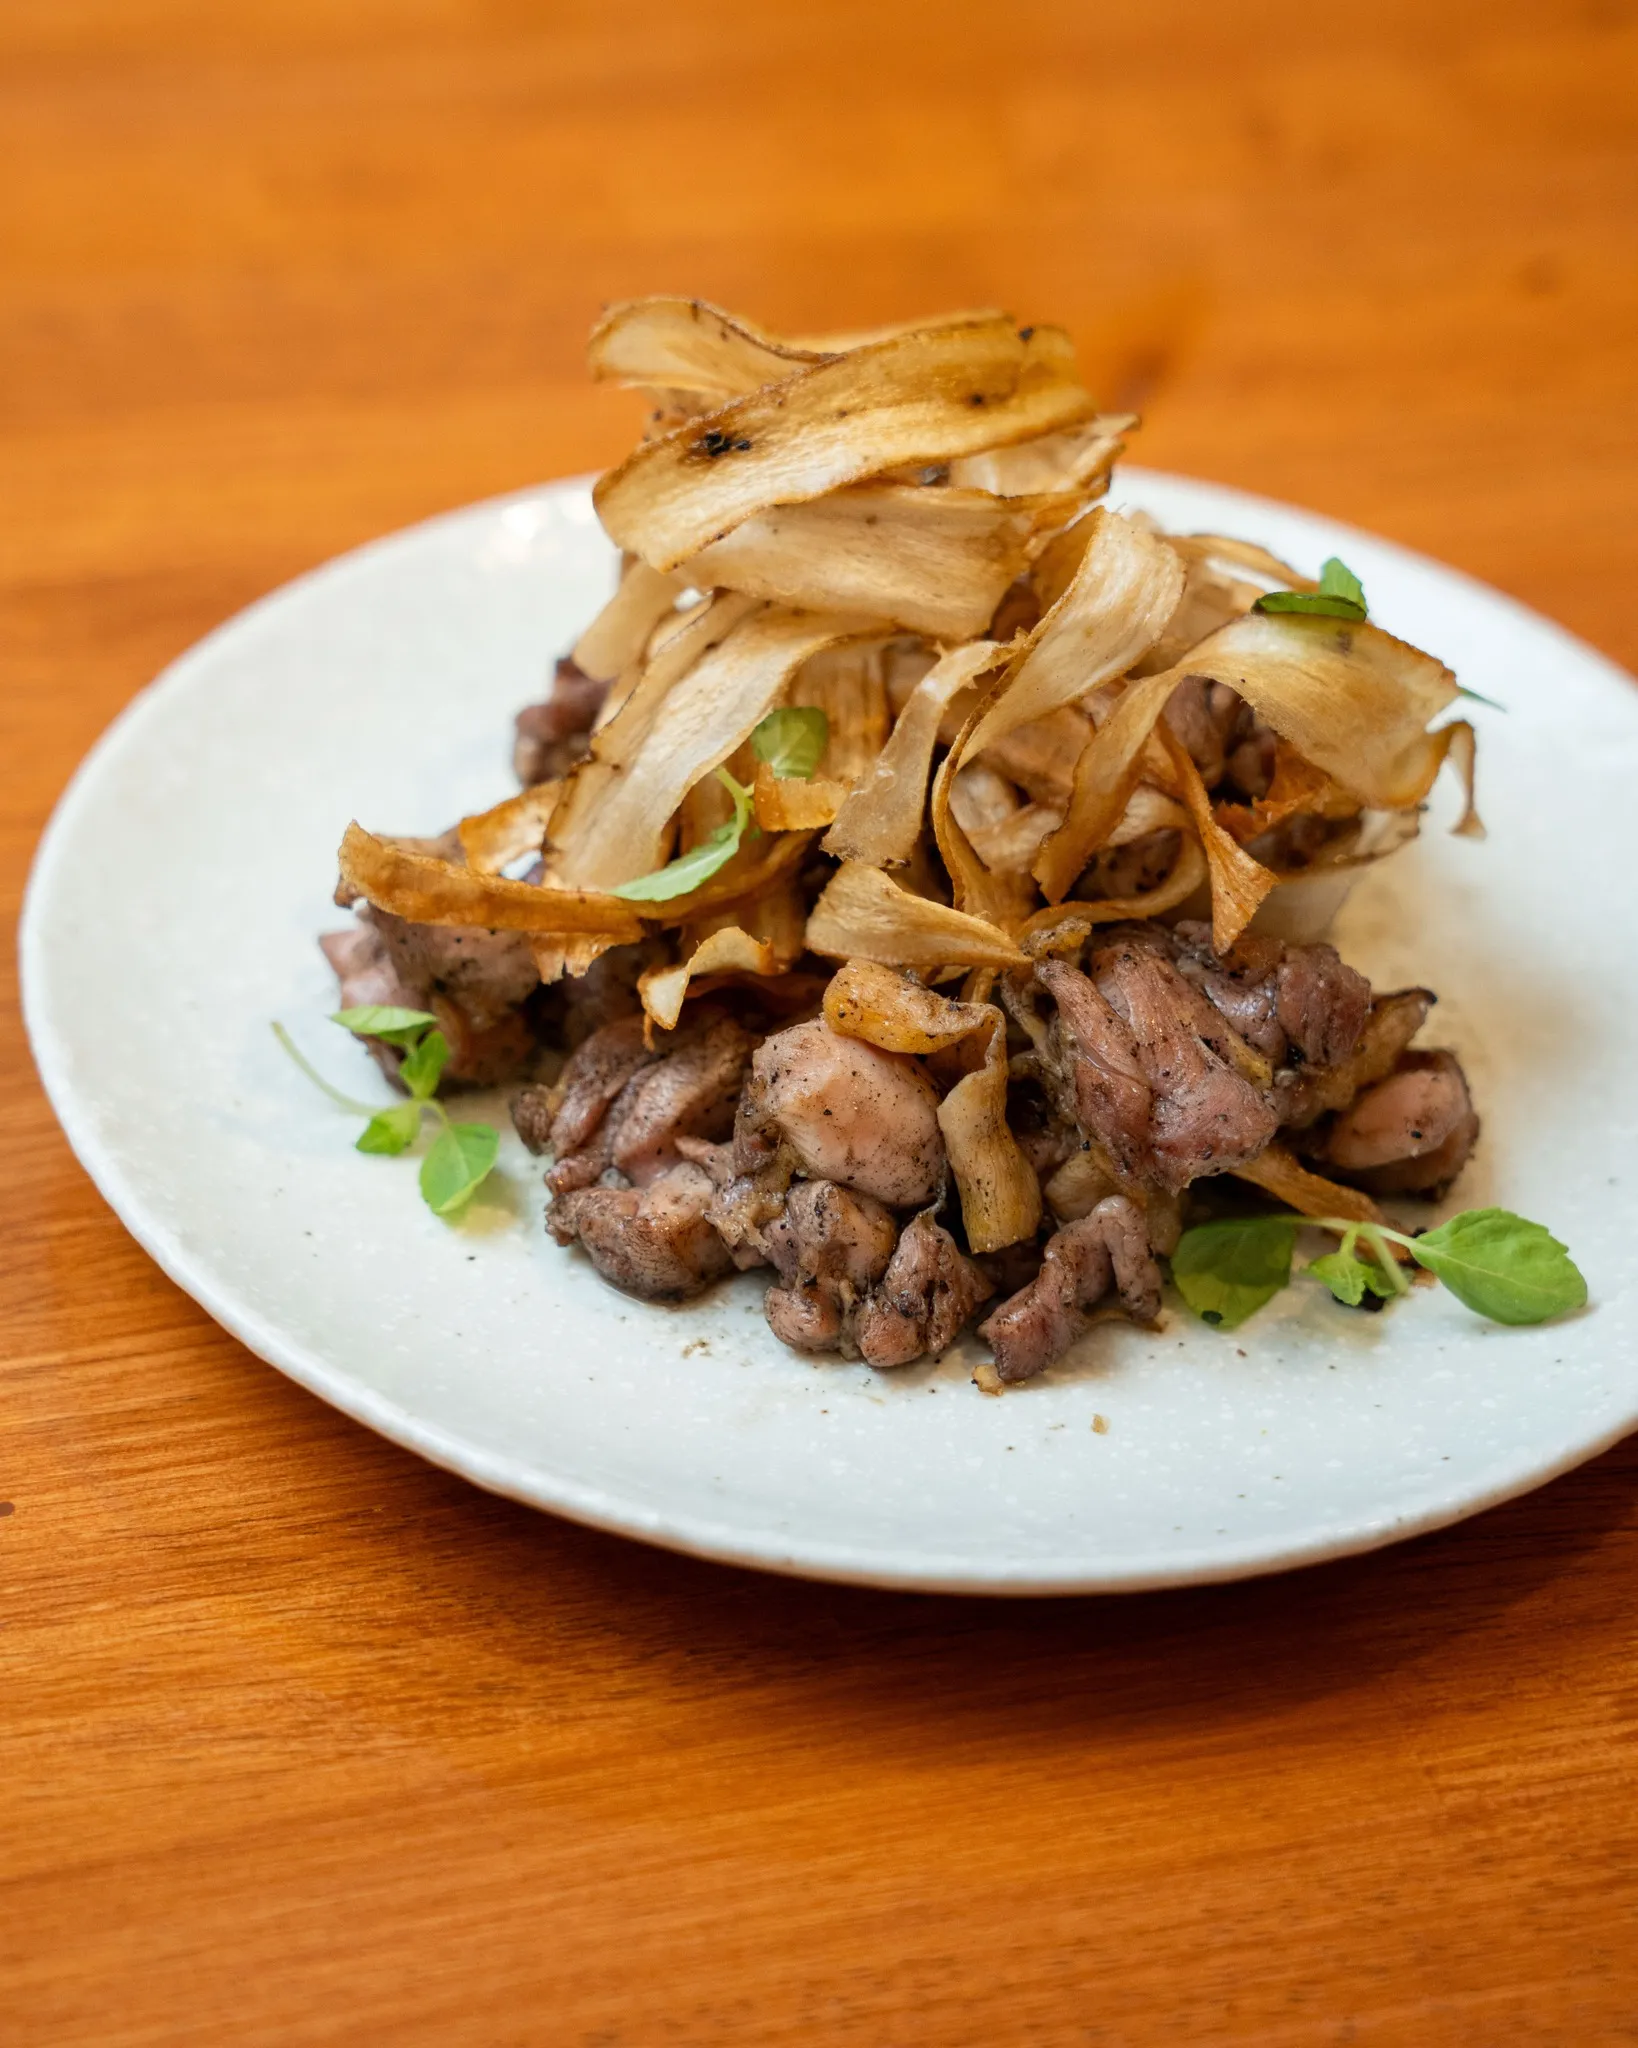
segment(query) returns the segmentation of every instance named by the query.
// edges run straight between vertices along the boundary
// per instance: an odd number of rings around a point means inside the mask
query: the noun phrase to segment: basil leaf
[[[1289,1283],[1296,1219],[1282,1216],[1221,1219],[1184,1232],[1171,1258],[1172,1277],[1188,1306],[1206,1322],[1232,1331]]]
[[[1476,1313],[1508,1325],[1531,1325],[1585,1305],[1587,1285],[1562,1244],[1540,1225],[1497,1207],[1464,1212],[1408,1243],[1412,1256]]]
[[[358,1036],[379,1038],[394,1045],[405,1046],[413,1043],[426,1028],[436,1023],[433,1014],[396,1006],[368,1005],[350,1008],[333,1014],[331,1020]]]
[[[818,707],[785,707],[769,713],[753,731],[751,744],[757,759],[767,763],[777,777],[812,779],[828,744],[828,715]]]
[[[1350,1254],[1337,1251],[1312,1260],[1303,1270],[1324,1283],[1337,1300],[1351,1307],[1357,1307],[1367,1291],[1382,1299],[1392,1298],[1398,1291],[1375,1263],[1362,1261]]]
[[[1350,598],[1321,592],[1274,591],[1266,593],[1256,600],[1253,609],[1261,613],[1296,613],[1337,618],[1356,623],[1365,621],[1367,613],[1364,605]]]
[[[486,1123],[447,1124],[427,1153],[420,1170],[419,1185],[424,1199],[435,1214],[449,1215],[462,1208],[494,1166],[498,1152],[498,1132]]]
[[[1365,593],[1359,580],[1339,558],[1332,556],[1322,564],[1318,586],[1319,594],[1344,599],[1359,606],[1362,614],[1366,611]]]
[[[442,1031],[435,1028],[426,1032],[407,1052],[401,1063],[399,1077],[417,1105],[435,1093],[440,1076],[450,1056],[450,1046]]]
[[[419,1132],[422,1115],[420,1101],[410,1101],[376,1112],[355,1144],[357,1149],[365,1153],[395,1156],[405,1151],[414,1141]]]
[[[751,815],[751,793],[724,769],[717,770],[717,778],[728,789],[735,806],[735,817],[716,828],[705,840],[658,871],[614,887],[609,893],[630,901],[663,901],[688,894],[718,872],[737,852]]]

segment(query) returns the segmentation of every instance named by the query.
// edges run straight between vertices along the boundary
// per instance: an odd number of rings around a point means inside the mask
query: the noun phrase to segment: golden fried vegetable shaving
[[[951,807],[960,764],[968,748],[972,732],[992,702],[998,682],[981,701],[947,753],[935,777],[931,794],[930,811],[937,851],[951,880],[958,908],[1010,933],[1027,919],[1035,907],[1035,889],[1026,875],[993,873],[980,855]]]
[[[641,938],[643,928],[630,903],[592,890],[536,885],[485,874],[449,861],[410,851],[370,834],[355,822],[348,827],[338,855],[342,881],[373,905],[411,922],[466,925],[558,935],[592,935],[614,944]]]
[[[1038,1179],[1008,1125],[1006,1021],[995,1004],[951,1001],[877,964],[851,960],[833,979],[825,995],[824,1015],[833,1030],[901,1054],[928,1055],[983,1034],[983,1063],[960,1078],[943,1099],[938,1114],[971,1248],[976,1252],[994,1251],[1033,1236],[1043,1213]]]
[[[1334,1183],[1304,1168],[1285,1146],[1275,1142],[1250,1162],[1230,1169],[1233,1176],[1257,1186],[1303,1215],[1339,1217],[1351,1221],[1380,1223],[1386,1220],[1377,1204],[1363,1192]]]
[[[1250,922],[1264,898],[1277,886],[1277,877],[1259,863],[1217,823],[1197,765],[1169,727],[1162,723],[1158,730],[1169,756],[1210,869],[1213,945],[1219,956],[1226,954]]]
[[[653,632],[670,613],[689,580],[684,576],[654,570],[637,560],[626,570],[615,593],[580,637],[573,650],[573,660],[583,673],[597,681],[610,682],[640,659]]]
[[[1306,815],[1337,819],[1353,816],[1361,809],[1358,801],[1322,770],[1305,760],[1288,741],[1277,740],[1273,778],[1265,795],[1248,804],[1218,804],[1216,811],[1218,823],[1243,845],[1293,816]]]
[[[1126,672],[1159,637],[1182,595],[1184,572],[1180,560],[1161,536],[1116,514],[1099,511],[1090,517],[1091,532],[1073,580],[1012,658],[1007,674],[963,750],[979,753],[1012,731],[1089,695]]]
[[[463,818],[457,830],[468,867],[479,873],[498,873],[518,859],[542,852],[552,816],[564,786],[557,780],[536,784],[484,812]]]
[[[1301,591],[1312,591],[1318,587],[1313,579],[1302,575],[1291,565],[1261,546],[1228,536],[1203,533],[1172,537],[1172,543],[1187,561],[1208,564],[1223,564],[1246,570],[1271,587]]]
[[[808,920],[806,939],[810,950],[830,958],[871,960],[916,971],[937,973],[958,966],[1026,966],[1027,958],[1004,932],[986,921],[899,888],[882,870],[849,860],[842,865],[817,902]]]
[[[885,671],[893,642],[863,637],[823,649],[807,662],[792,681],[786,700],[791,706],[815,708],[825,714],[826,744],[820,765],[825,776],[849,791],[880,755],[891,722]]]
[[[797,671],[819,649],[859,632],[857,622],[770,607],[745,618],[721,643],[704,653],[656,707],[639,747],[591,798],[580,795],[597,778],[580,775],[565,807],[566,819],[554,829],[553,875],[565,884],[606,889],[651,873],[662,865],[670,822],[689,790],[742,745]],[[626,714],[606,730],[613,737]]]
[[[960,458],[948,465],[950,485],[973,487],[1005,497],[1064,491],[1086,492],[1107,487],[1109,473],[1124,448],[1123,435],[1139,423],[1135,414],[1099,415],[1077,428],[1020,442],[1004,448]]]
[[[651,968],[639,976],[638,991],[646,1015],[655,1026],[668,1031],[676,1026],[691,981],[700,976],[730,972],[768,978],[779,972],[783,964],[772,941],[756,939],[737,925],[726,925],[703,939],[686,960],[670,966]]]
[[[592,378],[690,393],[732,397],[786,377],[795,370],[827,359],[829,351],[781,340],[702,300],[657,296],[611,305],[594,328],[587,347]]]
[[[753,787],[754,816],[759,827],[766,832],[822,829],[832,823],[848,794],[845,783],[825,778],[778,777],[765,761],[758,766]]]
[[[839,857],[879,867],[900,867],[910,862],[923,828],[928,779],[941,721],[952,704],[1005,656],[1005,649],[989,641],[978,641],[947,651],[914,687],[868,774],[845,803],[824,843],[825,850]]]
[[[577,978],[584,975],[602,955],[624,940],[610,936],[586,935],[561,938],[531,935],[529,945],[534,964],[543,984],[550,986],[567,976]]]
[[[845,484],[915,461],[940,461],[1072,426],[1092,416],[1096,407],[1075,378],[1072,351],[1062,331],[1038,326],[1025,341],[1006,319],[916,331],[799,369],[781,383],[746,396],[638,448],[598,482],[593,497],[602,523],[614,541],[660,569],[671,570],[757,513],[817,498]]]
[[[1123,1192],[1121,1184],[1101,1147],[1077,1151],[1057,1169],[1044,1188],[1046,1203],[1058,1224],[1075,1221],[1089,1214],[1096,1205],[1107,1196]]]
[[[697,588],[727,587],[790,605],[876,618],[947,641],[967,639],[985,627],[1006,589],[1023,570],[1038,532],[1066,523],[1085,501],[1078,492],[1007,499],[980,491],[866,482],[811,501],[778,506],[753,516],[691,558],[682,571]]]
[[[1426,724],[1456,696],[1455,677],[1436,659],[1371,626],[1312,616],[1250,613],[1209,636],[1176,667],[1131,683],[1080,758],[1074,795],[1063,826],[1046,844],[1034,870],[1050,900],[1060,898],[1113,827],[1141,771],[1141,756],[1172,692],[1185,675],[1205,676],[1236,689],[1265,723],[1367,806],[1387,810],[1410,809],[1424,797],[1454,741],[1455,726],[1430,734]]]

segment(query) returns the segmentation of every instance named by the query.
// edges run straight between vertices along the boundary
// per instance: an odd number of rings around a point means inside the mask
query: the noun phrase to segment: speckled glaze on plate
[[[61,802],[37,857],[21,932],[27,1021],[42,1075],[74,1148],[114,1210],[168,1274],[253,1351],[371,1428],[492,1490],[656,1543],[771,1570],[897,1586],[1019,1595],[1129,1589],[1233,1578],[1366,1549],[1461,1518],[1549,1479],[1638,1426],[1638,1257],[1632,1246],[1638,1150],[1638,960],[1629,887],[1638,837],[1638,691],[1619,671],[1549,623],[1449,570],[1312,515],[1213,486],[1126,469],[1113,497],[1182,530],[1215,529],[1262,541],[1309,568],[1336,551],[1364,578],[1375,618],[1445,658],[1508,713],[1479,711],[1485,844],[1450,839],[1451,794],[1442,791],[1419,844],[1365,880],[1341,913],[1337,940],[1379,986],[1429,981],[1442,997],[1425,1037],[1460,1050],[1486,1125],[1453,1207],[1498,1201],[1545,1221],[1570,1243],[1592,1287],[1585,1314],[1535,1331],[1487,1326],[1437,1290],[1370,1318],[1297,1287],[1231,1338],[1172,1313],[1161,1335],[1106,1324],[1046,1379],[989,1400],[968,1384],[977,1346],[891,1375],[791,1355],[764,1328],[754,1275],[681,1310],[628,1302],[544,1238],[538,1169],[508,1136],[498,1189],[452,1228],[424,1210],[411,1163],[357,1155],[353,1125],[286,1063],[267,1027],[273,1016],[351,1093],[386,1099],[366,1056],[324,1021],[333,987],[317,951],[344,822],[425,833],[506,793],[509,721],[611,585],[613,560],[581,483],[557,484],[452,514],[344,557],[254,606],[180,659],[102,738]]]

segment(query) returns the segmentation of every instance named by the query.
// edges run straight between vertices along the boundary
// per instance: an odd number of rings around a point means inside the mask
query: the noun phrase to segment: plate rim
[[[1090,1571],[1083,1560],[977,1570],[971,1557],[903,1549],[888,1558],[846,1542],[755,1540],[740,1525],[685,1511],[656,1509],[637,1495],[557,1477],[477,1445],[371,1389],[217,1285],[203,1253],[191,1253],[131,1184],[113,1147],[104,1143],[69,1071],[69,1054],[46,1017],[48,896],[98,776],[127,743],[160,694],[186,687],[221,639],[318,584],[343,579],[375,556],[411,540],[522,504],[583,492],[592,479],[582,474],[545,481],[437,513],[327,559],[252,601],[183,650],[124,704],[84,754],[55,803],[31,859],[18,924],[21,1014],[42,1087],[76,1158],[121,1224],[165,1275],[251,1353],[354,1421],[482,1489],[595,1528],[710,1561],[789,1576],[901,1591],[1003,1597],[1066,1597],[1234,1582],[1354,1556],[1459,1523],[1533,1490],[1600,1455],[1638,1428],[1638,1390],[1604,1430],[1578,1439],[1550,1459],[1504,1459],[1458,1493],[1412,1511],[1365,1517],[1346,1529],[1168,1554],[1164,1563],[1133,1559]],[[1638,683],[1610,657],[1521,601],[1446,563],[1326,514],[1212,480],[1123,464],[1120,479],[1211,491],[1254,515],[1260,512],[1311,519],[1449,581],[1556,639],[1567,654],[1632,690]]]

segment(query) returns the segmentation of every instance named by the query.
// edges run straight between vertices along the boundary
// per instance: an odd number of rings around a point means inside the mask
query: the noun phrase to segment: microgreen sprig
[[[477,1122],[453,1123],[435,1092],[451,1053],[448,1042],[432,1014],[394,1006],[371,1005],[339,1011],[331,1019],[357,1037],[381,1039],[404,1053],[399,1073],[410,1099],[381,1109],[351,1098],[332,1085],[302,1054],[280,1022],[271,1026],[279,1043],[308,1078],[341,1107],[368,1119],[355,1145],[360,1152],[395,1156],[407,1151],[421,1133],[425,1115],[431,1114],[440,1128],[422,1160],[419,1176],[420,1194],[436,1215],[452,1216],[464,1207],[496,1163],[500,1136],[493,1126]]]
[[[610,893],[626,900],[645,902],[667,901],[692,892],[717,873],[738,851],[744,838],[759,831],[751,821],[753,793],[724,767],[718,767],[714,778],[727,790],[734,805],[733,817],[716,827],[704,840],[660,869],[611,888]],[[766,715],[751,734],[751,745],[757,760],[767,763],[777,777],[807,780],[815,774],[828,742],[828,718],[819,707],[782,707]]]
[[[1360,1307],[1368,1295],[1383,1302],[1410,1291],[1394,1246],[1399,1247],[1481,1317],[1508,1325],[1532,1325],[1579,1308],[1587,1302],[1587,1284],[1563,1245],[1542,1226],[1497,1207],[1465,1211],[1417,1237],[1377,1223],[1281,1214],[1219,1220],[1185,1231],[1172,1257],[1172,1276],[1187,1304],[1207,1322],[1232,1330],[1289,1284],[1297,1228],[1325,1229],[1341,1237],[1337,1248],[1301,1269],[1324,1283],[1339,1302]]]

